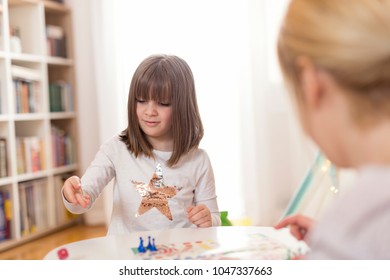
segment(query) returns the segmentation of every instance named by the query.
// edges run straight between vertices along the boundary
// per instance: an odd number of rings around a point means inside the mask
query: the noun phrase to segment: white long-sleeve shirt
[[[207,206],[211,213],[213,226],[221,225],[217,200],[213,170],[207,153],[201,149],[194,149],[182,156],[177,164],[171,169],[165,164],[171,156],[171,152],[154,151],[155,159],[141,155],[136,158],[119,138],[119,136],[115,136],[101,146],[94,159],[81,178],[82,191],[91,196],[91,204],[86,208],[71,204],[63,197],[65,207],[73,213],[80,214],[89,210],[108,183],[114,178],[113,201],[113,207],[111,219],[108,230],[108,234],[122,234],[134,231],[154,230],[181,227],[195,227],[187,218],[187,206],[202,204]],[[141,215],[137,215],[142,198],[133,182],[140,182],[148,184],[155,171],[157,164],[161,164],[165,186],[174,186],[179,189],[174,197],[168,199],[168,205],[172,214],[172,221],[154,207]]]
[[[308,259],[364,259],[368,260],[383,259],[390,259],[390,166],[367,166],[360,169],[357,175],[356,183],[349,188],[347,192],[336,200],[334,204],[330,205],[328,210],[318,222],[309,237],[309,244],[311,251],[307,256]]]

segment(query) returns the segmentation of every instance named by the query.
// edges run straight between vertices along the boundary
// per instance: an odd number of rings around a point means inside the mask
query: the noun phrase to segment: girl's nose
[[[153,101],[151,100],[147,102],[147,104],[146,108],[145,113],[149,115],[153,115],[156,114],[157,110],[156,112],[156,103]]]

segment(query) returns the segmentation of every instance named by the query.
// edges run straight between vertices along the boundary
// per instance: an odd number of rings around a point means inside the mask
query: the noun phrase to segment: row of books
[[[17,166],[17,173],[20,174],[35,172],[45,169],[45,163],[44,148],[45,150],[44,140],[36,136],[31,136],[29,137],[16,137],[16,144]],[[53,165],[57,167],[72,164],[75,162],[74,153],[74,147],[72,138],[63,130],[53,126],[51,129],[51,133],[53,153]],[[5,138],[0,138],[0,178],[8,176],[7,149],[7,142]]]
[[[1,190],[0,188],[0,242],[11,238],[11,222],[12,218],[11,203],[10,194],[8,190]]]
[[[59,166],[67,165],[75,163],[74,152],[74,147],[73,140],[69,134],[66,131],[55,126],[51,126],[51,131],[52,146],[53,152],[52,151],[53,158],[53,165],[58,167]]]
[[[16,99],[16,113],[35,113],[41,111],[40,92],[40,85],[38,82],[25,80],[21,79],[13,79],[14,92]]]
[[[64,30],[62,27],[54,25],[48,25],[47,24],[46,29],[47,50],[49,56],[67,57],[66,42],[66,38]]]
[[[34,69],[17,65],[12,65],[11,68],[13,80],[13,90],[15,98],[16,108],[16,113],[33,113],[42,111],[41,90],[41,75],[39,70]],[[69,112],[74,111],[74,106],[72,88],[70,83],[63,81],[57,81],[49,83],[49,106],[50,112]]]
[[[39,171],[45,169],[44,144],[44,140],[36,136],[32,136],[28,137],[17,137],[16,140],[17,169],[17,173],[20,174],[29,173]]]
[[[17,65],[11,65],[11,71],[13,79],[13,90],[15,98],[16,108],[16,113],[32,113],[41,111],[41,101],[40,78],[40,74],[38,70]]]
[[[70,112],[74,111],[73,100],[72,88],[70,83],[65,82],[61,81],[57,81],[59,82],[54,82],[49,84],[49,98],[50,112]]]
[[[19,201],[20,209],[19,213],[20,217],[20,224],[21,234],[23,237],[33,233],[45,230],[49,227],[49,210],[48,183],[47,179],[37,179],[19,183]],[[11,223],[13,219],[12,210],[12,202],[10,192],[5,188],[0,190],[0,242],[11,238]],[[66,179],[73,175],[67,173],[54,176],[55,198],[55,222],[58,226],[76,218],[79,216],[70,212],[64,207],[62,199],[61,188]]]
[[[39,180],[34,180],[23,182],[19,184],[19,197],[21,229],[22,236],[37,232],[48,228],[48,210],[49,208],[48,203],[49,201],[47,195],[47,179],[37,179]]]

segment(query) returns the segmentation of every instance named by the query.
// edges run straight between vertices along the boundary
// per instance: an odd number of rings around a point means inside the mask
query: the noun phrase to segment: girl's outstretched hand
[[[83,193],[81,186],[81,182],[80,178],[76,176],[72,176],[65,181],[63,187],[62,186],[64,196],[66,200],[74,205],[79,205],[84,208],[85,208],[89,205],[90,201],[90,196],[86,194]]]
[[[315,223],[315,221],[309,217],[298,214],[290,216],[289,216],[281,220],[278,224],[274,226],[274,228],[279,229],[288,226],[290,229],[291,234],[297,239],[300,240],[304,240],[307,238],[307,234],[311,229]]]
[[[212,222],[210,210],[204,205],[202,204],[194,206],[191,206],[187,208],[187,216],[190,221],[198,227],[210,227],[212,226]]]

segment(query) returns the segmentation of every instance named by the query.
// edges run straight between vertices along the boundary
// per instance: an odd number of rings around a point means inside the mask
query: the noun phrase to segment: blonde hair
[[[350,96],[354,102],[352,110],[354,117],[361,119],[365,118],[373,113],[390,117],[390,0],[292,0],[288,8],[279,34],[278,45],[278,54],[281,68],[287,82],[296,89],[299,87],[299,70],[297,66],[297,59],[302,56],[307,57],[319,68],[330,74],[339,85],[351,92]]]
[[[137,99],[148,100],[153,100],[158,102],[171,104],[172,108],[172,118],[173,152],[166,165],[171,167],[179,161],[180,157],[199,145],[204,134],[204,130],[198,107],[196,95],[195,84],[192,71],[189,66],[183,59],[173,55],[158,54],[152,55],[143,60],[134,73],[130,86],[128,98],[128,127],[122,131],[120,138],[126,145],[129,151],[133,153],[136,157],[143,155],[153,158],[153,148],[142,129],[140,128],[138,118],[136,113]]]

